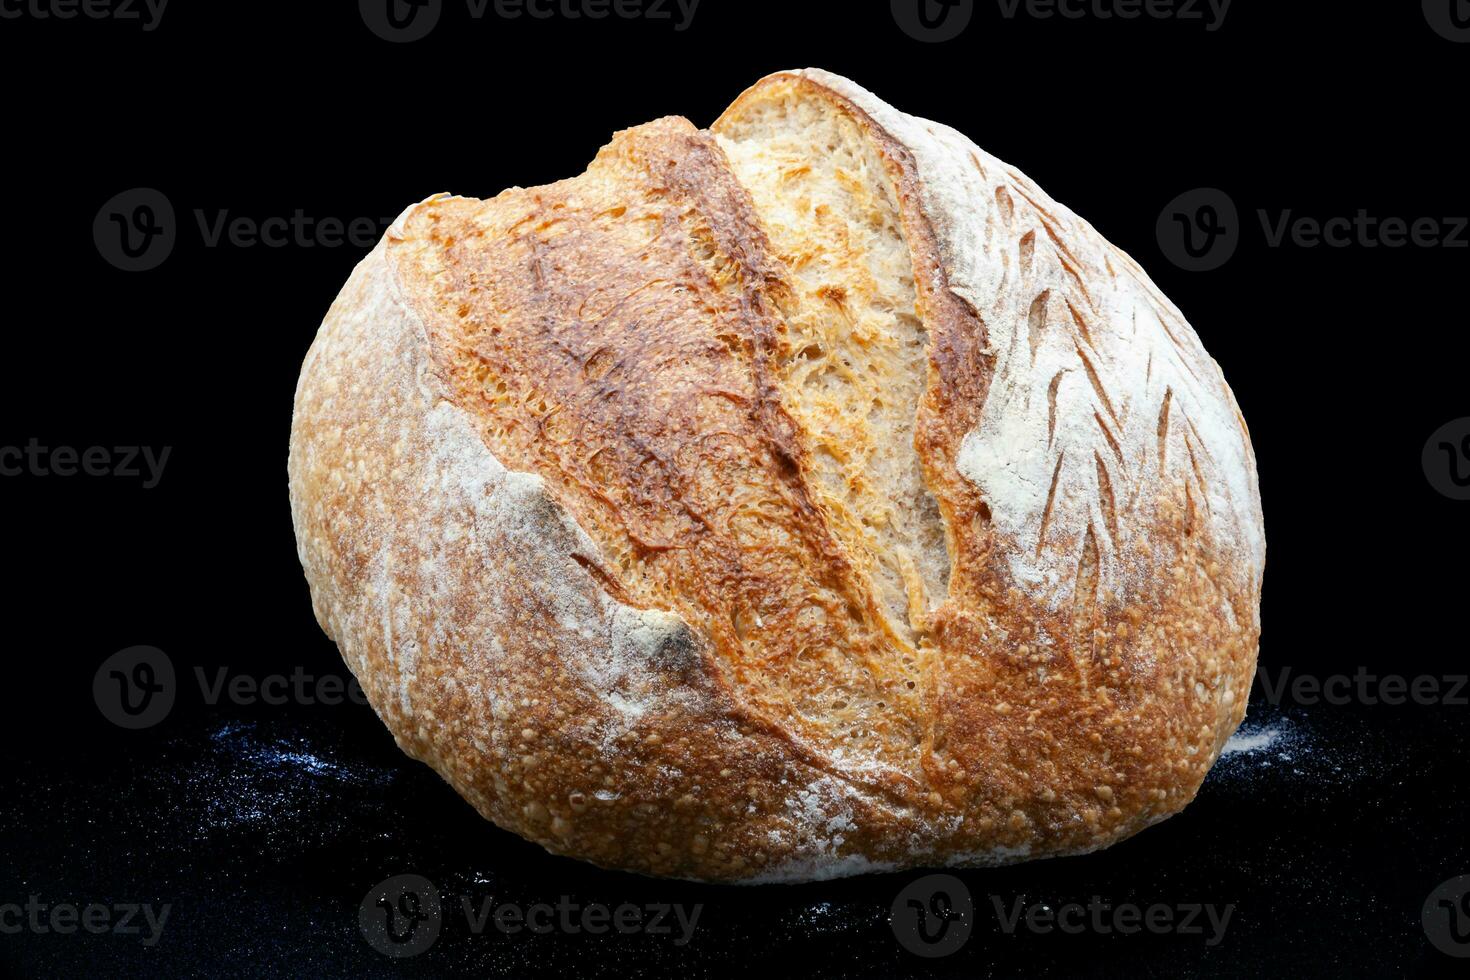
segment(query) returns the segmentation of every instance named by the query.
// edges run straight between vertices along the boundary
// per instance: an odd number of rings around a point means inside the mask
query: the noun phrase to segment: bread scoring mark
[[[1099,492],[1099,499],[1102,506],[1104,519],[1109,535],[1109,540],[1116,546],[1121,541],[1119,532],[1116,501],[1113,492],[1111,479],[1101,455],[1094,452]]]
[[[1114,421],[1118,421],[1117,413],[1097,371],[1092,362],[1079,346],[1076,350],[1076,356],[1095,392],[1100,403]]]
[[[1032,206],[1034,216],[1047,235],[1056,251],[1057,258],[1062,267],[1073,280],[1079,293],[1089,306],[1094,306],[1092,296],[1082,269],[1082,263],[1062,236],[1049,209],[1038,202],[1039,193],[1035,196],[1028,192],[1029,180],[1017,172],[1011,169],[1012,187]]]
[[[1047,530],[1050,524],[1058,486],[1062,469],[1065,459],[1065,449],[1058,456],[1047,493],[1047,497],[1036,539],[1035,553],[1038,558],[1043,552]]]
[[[1094,345],[1085,319],[1074,303],[1069,300],[1066,303],[1067,308],[1076,326],[1078,332],[1083,340],[1090,348]]]
[[[1171,387],[1167,387],[1161,403],[1157,427],[1157,460],[1158,472],[1162,477],[1167,471],[1167,454],[1170,407],[1173,393]]]
[[[1094,412],[1093,416],[1102,435],[1116,457],[1120,465],[1126,468],[1126,462],[1123,451],[1116,438],[1108,427],[1107,423],[1099,413]]]
[[[1077,564],[1072,595],[1072,623],[1074,635],[1079,641],[1067,645],[1083,693],[1089,690],[1091,682],[1090,660],[1095,651],[1095,618],[1100,575],[1099,547],[1094,527],[1090,523],[1086,530],[1083,546]],[[1084,649],[1089,656],[1083,656]]]
[[[666,120],[621,133],[582,177],[531,191],[510,191],[489,202],[459,202],[421,217],[419,262],[432,291],[431,338],[456,400],[479,418],[487,445],[510,466],[537,473],[597,544],[588,551],[613,592],[637,607],[669,610],[700,631],[741,702],[808,751],[896,761],[915,751],[913,693],[885,649],[889,634],[865,584],[814,499],[801,432],[788,413],[780,380],[790,326],[779,313],[787,287],[747,198],[712,139],[681,120]],[[857,293],[834,281],[813,300],[839,322],[856,322]]]
[[[1206,510],[1210,508],[1209,495],[1209,488],[1195,452],[1195,445],[1199,435],[1195,433],[1193,438],[1186,437],[1185,444],[1189,459],[1191,469],[1196,483],[1200,489]],[[1189,425],[1189,421],[1186,416],[1186,424]],[[1191,424],[1189,430],[1194,431]]]
[[[1045,290],[1036,297],[1033,301],[1028,312],[1028,325],[1027,336],[1031,362],[1034,365],[1037,352],[1041,346],[1046,323],[1047,312],[1046,308],[1051,295],[1050,290]]]
[[[998,207],[1000,220],[1008,225],[1014,218],[1014,205],[1008,191],[1004,185],[996,185],[994,192],[994,197]],[[982,170],[982,176],[986,176]]]
[[[912,260],[890,171],[894,166],[852,118],[796,91],[773,86],[764,97],[727,114],[714,128],[722,147],[750,196],[794,287],[780,298],[791,351],[777,362],[786,404],[813,453],[809,476],[838,536],[867,575],[903,651],[922,640],[931,610],[947,595],[949,558],[942,515],[930,491],[914,444],[918,407],[929,382],[927,327],[918,314]]]
[[[1047,417],[1047,445],[1050,449],[1055,437],[1056,425],[1056,403],[1057,393],[1066,370],[1062,369],[1057,371],[1048,386],[1047,395],[1048,412]]]

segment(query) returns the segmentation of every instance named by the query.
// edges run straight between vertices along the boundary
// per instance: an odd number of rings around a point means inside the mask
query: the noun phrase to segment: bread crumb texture
[[[671,117],[618,133],[580,177],[479,201],[439,195],[407,210],[340,293],[306,359],[296,396],[290,462],[293,519],[316,613],[405,752],[430,764],[487,818],[558,853],[642,873],[736,882],[798,881],[927,865],[981,866],[1098,849],[1176,812],[1190,800],[1243,713],[1257,645],[1264,545],[1253,455],[1234,398],[1190,327],[1132,261],[1024,178],[950,129],[899,113],[848,81],[812,70],[771,75],[746,92],[708,132]]]

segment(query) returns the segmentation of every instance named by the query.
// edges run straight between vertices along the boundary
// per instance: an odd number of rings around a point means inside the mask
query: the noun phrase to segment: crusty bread
[[[994,864],[1101,848],[1183,808],[1243,715],[1257,647],[1264,540],[1252,449],[1232,394],[1190,327],[1133,261],[1016,172],[948,128],[899,113],[849,81],[811,69],[762,79],[705,132],[673,117],[618,133],[582,176],[481,201],[439,196],[407,209],[342,290],[306,359],[296,395],[289,466],[293,519],[316,614],[405,752],[430,764],[487,818],[556,852],[644,873],[736,882],[793,881],[912,866]]]

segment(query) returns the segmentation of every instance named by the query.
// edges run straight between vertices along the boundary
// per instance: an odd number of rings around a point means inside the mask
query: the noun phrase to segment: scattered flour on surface
[[[1228,740],[1221,753],[1221,759],[1241,753],[1250,753],[1257,752],[1270,748],[1277,740],[1280,735],[1280,730],[1274,727],[1269,729],[1263,729],[1250,732],[1238,731]]]
[[[1339,725],[1334,719],[1313,716],[1311,724],[1301,712],[1285,712],[1266,706],[1251,709],[1253,717],[1245,722],[1227,742],[1206,781],[1206,786],[1250,786],[1252,792],[1259,792],[1265,783],[1290,784],[1294,792],[1309,787],[1324,789],[1354,783],[1382,769],[1387,760],[1361,735]]]
[[[333,746],[319,743],[305,734],[276,732],[255,723],[227,722],[215,729],[190,761],[189,769],[180,777],[180,786],[199,813],[196,837],[255,828],[299,834],[299,823],[313,818],[319,822],[335,797],[355,795],[363,787],[386,785],[393,773],[342,758]]]

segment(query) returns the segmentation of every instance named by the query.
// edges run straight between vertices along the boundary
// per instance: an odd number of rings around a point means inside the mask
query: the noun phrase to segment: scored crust
[[[293,521],[317,616],[405,752],[430,764],[487,818],[558,853],[645,873],[728,881],[803,880],[891,867],[991,864],[1105,847],[1187,804],[1243,712],[1256,649],[1263,542],[1250,443],[1228,388],[1189,327],[1131,260],[1009,168],[949,129],[903,115],[838,77],[810,71],[769,76],[745,93],[708,133],[671,118],[619,133],[581,177],[481,201],[439,196],[406,210],[338,296],[303,367],[293,418],[290,470]],[[760,170],[818,127],[827,143],[810,152],[855,161],[792,193],[801,167]],[[872,402],[869,424],[851,426],[852,406]]]

